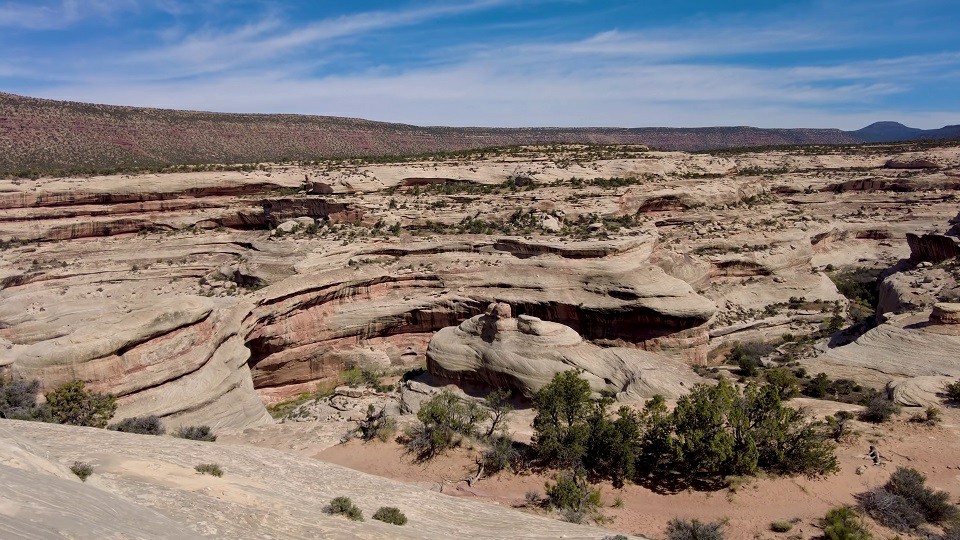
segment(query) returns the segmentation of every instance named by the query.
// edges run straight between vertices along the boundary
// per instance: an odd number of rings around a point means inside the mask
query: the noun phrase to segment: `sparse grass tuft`
[[[208,474],[217,477],[223,477],[223,470],[218,464],[210,463],[198,464],[200,465],[195,466],[196,471],[202,474]]]
[[[127,418],[118,423],[109,426],[109,429],[122,432],[150,435],[163,435],[165,430],[159,417],[152,415],[151,416],[135,417]]]
[[[942,420],[942,412],[939,408],[932,406],[925,408],[924,413],[917,413],[910,417],[910,422],[924,424],[928,426],[937,426]]]
[[[363,521],[362,511],[355,505],[349,497],[339,496],[332,500],[325,510],[327,513],[335,515],[342,515],[354,521]]]
[[[174,434],[174,436],[181,438],[192,440],[208,442],[214,442],[217,436],[213,434],[209,426],[181,426]]]
[[[882,423],[887,421],[900,412],[900,406],[888,399],[879,396],[870,400],[860,415],[861,420],[876,423]]]
[[[722,529],[726,524],[722,521],[707,523],[703,523],[696,519],[690,520],[682,520],[678,518],[673,518],[668,524],[665,532],[667,540],[723,540],[725,536]]]
[[[823,530],[823,537],[828,540],[872,540],[872,536],[869,531],[866,524],[862,518],[854,509],[849,506],[843,506],[831,509],[821,521],[821,526]]]
[[[71,465],[70,469],[77,477],[84,481],[91,475],[93,471],[93,467],[89,464],[84,462],[76,461]]]
[[[396,507],[381,507],[372,515],[373,519],[400,526],[405,525],[409,519]]]

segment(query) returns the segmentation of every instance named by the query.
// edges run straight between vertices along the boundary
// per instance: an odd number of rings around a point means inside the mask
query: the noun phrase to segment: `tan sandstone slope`
[[[600,539],[606,534],[601,530],[543,518],[490,504],[476,503],[275,450],[239,445],[194,442],[170,437],[126,434],[97,429],[0,420],[0,533],[0,537],[66,537],[80,539],[121,538],[366,538],[546,538]],[[367,520],[359,522],[325,514],[323,508],[336,496],[349,496],[362,510]],[[379,506],[398,506],[410,521],[403,527],[369,519]],[[76,459],[93,465],[93,475],[83,484],[66,469]],[[199,463],[217,463],[225,471],[222,477],[200,474],[193,469]]]

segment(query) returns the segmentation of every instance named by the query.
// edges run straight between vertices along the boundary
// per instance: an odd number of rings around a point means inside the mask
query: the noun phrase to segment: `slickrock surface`
[[[0,481],[5,488],[0,493],[0,536],[7,538],[68,536],[72,538],[268,538],[544,538],[598,539],[607,535],[600,529],[574,525],[494,505],[472,502],[280,451],[249,446],[194,442],[163,436],[133,435],[89,428],[0,420]],[[322,511],[332,498],[347,495],[362,509],[367,521],[356,522]],[[403,527],[370,519],[379,506],[398,506],[410,521]],[[83,484],[65,468],[76,460],[93,465],[93,475]],[[225,473],[220,478],[195,472],[194,467],[201,463],[218,463]],[[5,458],[9,447],[17,448],[25,458]]]
[[[825,353],[809,361],[807,369],[813,371],[823,371],[832,376],[848,378],[881,387],[892,380],[901,385],[904,378],[952,377],[960,379],[960,331],[955,331],[955,326],[944,329],[941,325],[927,323],[927,314],[922,313],[912,316],[902,316],[869,330],[850,344],[830,349]],[[911,404],[907,398],[904,404]]]
[[[579,334],[567,326],[524,315],[512,318],[509,304],[496,303],[490,305],[485,313],[471,318],[457,326],[442,329],[431,339],[427,352],[427,365],[432,374],[456,380],[479,381],[494,387],[511,387],[529,398],[550,381],[555,374],[572,369],[580,370],[595,392],[606,390],[615,394],[618,400],[636,400],[660,394],[673,399],[688,392],[693,385],[702,381],[689,366],[678,360],[637,349],[617,348],[602,348],[583,341]]]

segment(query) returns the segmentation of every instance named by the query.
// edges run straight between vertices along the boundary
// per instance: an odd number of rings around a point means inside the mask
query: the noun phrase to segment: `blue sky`
[[[960,2],[955,0],[625,1],[603,0],[336,1],[194,0],[0,0],[0,91],[76,101],[218,111],[323,114],[428,125],[533,126],[689,126],[734,125],[857,128],[877,120],[895,120],[924,129],[960,123]]]

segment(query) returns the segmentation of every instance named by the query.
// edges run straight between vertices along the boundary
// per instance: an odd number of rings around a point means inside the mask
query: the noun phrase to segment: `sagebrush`
[[[405,525],[408,521],[406,516],[396,507],[381,507],[372,515],[373,519],[400,526]]]
[[[362,511],[354,504],[350,498],[343,496],[339,496],[331,500],[330,504],[325,509],[327,513],[338,515],[342,515],[354,521],[363,521]]]

